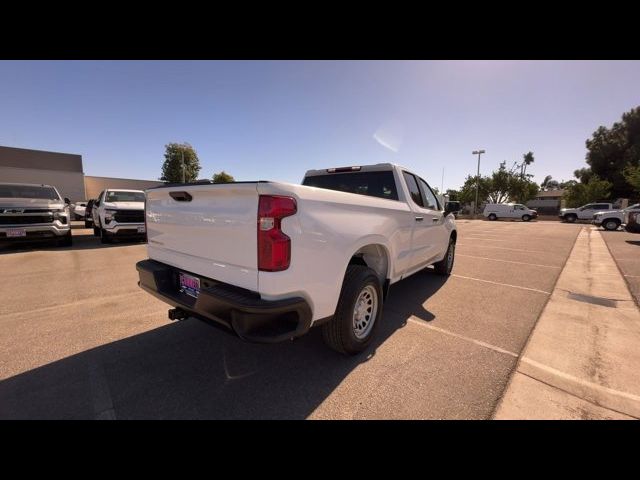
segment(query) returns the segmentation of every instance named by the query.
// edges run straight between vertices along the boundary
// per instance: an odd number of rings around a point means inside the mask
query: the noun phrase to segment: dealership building
[[[63,197],[68,197],[72,203],[94,198],[103,190],[107,188],[116,188],[142,190],[163,184],[159,181],[90,176],[84,174],[82,159],[81,155],[0,146],[0,183],[22,183],[45,184],[55,186]]]

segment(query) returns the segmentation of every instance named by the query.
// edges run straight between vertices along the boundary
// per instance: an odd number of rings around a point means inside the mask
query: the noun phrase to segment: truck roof
[[[0,185],[10,185],[19,186],[40,187],[44,187],[55,188],[54,186],[46,184],[35,184],[29,183],[9,182],[0,182]]]
[[[129,192],[144,193],[144,190],[123,189],[119,188],[109,188],[105,190],[108,191],[112,191]]]
[[[312,176],[325,175],[328,173],[345,173],[357,171],[385,171],[392,170],[395,168],[405,169],[401,166],[393,163],[377,163],[379,164],[367,165],[357,165],[349,166],[333,167],[322,169],[315,169],[309,170],[305,173],[305,177]]]

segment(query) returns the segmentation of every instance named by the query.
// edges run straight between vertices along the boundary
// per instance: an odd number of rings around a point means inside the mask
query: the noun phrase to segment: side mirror
[[[65,204],[69,205],[71,203],[69,198],[67,197],[65,197],[64,200]]]
[[[460,210],[460,202],[458,201],[448,201],[450,202],[446,202],[445,206],[444,215],[446,216],[452,213],[459,212]]]

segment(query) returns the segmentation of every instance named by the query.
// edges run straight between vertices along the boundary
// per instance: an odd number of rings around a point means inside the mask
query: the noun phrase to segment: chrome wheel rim
[[[610,230],[614,230],[617,229],[617,223],[615,222],[607,222],[606,226],[605,224],[606,229]]]
[[[352,324],[355,337],[360,340],[365,339],[370,332],[376,320],[378,307],[378,295],[376,290],[372,285],[368,285],[363,288],[356,300],[354,307]]]

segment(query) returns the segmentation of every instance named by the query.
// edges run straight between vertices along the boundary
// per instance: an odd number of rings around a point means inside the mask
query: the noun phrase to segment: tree
[[[543,181],[540,185],[540,189],[544,191],[555,190],[559,189],[561,184],[557,181],[553,179],[551,175],[547,175]]]
[[[626,180],[624,170],[640,166],[640,107],[636,107],[623,114],[621,121],[615,122],[611,128],[600,126],[586,142],[587,151],[586,161],[590,168],[590,172],[598,177],[611,183],[611,195],[616,198],[623,197],[627,198],[633,195],[634,187]],[[585,168],[575,172],[576,176],[581,179],[581,183],[588,183],[588,174],[585,178]],[[579,177],[576,172],[582,172]]]
[[[218,173],[214,173],[213,178],[213,183],[216,184],[228,183],[232,183],[235,181],[234,177],[224,171],[222,171]]]
[[[460,193],[458,190],[452,189],[447,189],[446,191],[446,195],[448,196],[450,201],[458,201],[459,199]]]
[[[640,165],[636,166],[628,165],[623,172],[624,177],[627,181],[635,190],[636,194],[640,195]]]
[[[533,163],[534,163],[534,156],[533,152],[529,151],[529,152],[523,155],[522,174],[520,175],[524,178],[526,174],[526,170],[529,165]]]
[[[592,170],[591,169],[587,167],[583,167],[583,168],[575,170],[574,173],[574,177],[578,179],[581,183],[588,183],[589,180],[593,174]]]
[[[170,143],[165,146],[166,150],[164,155],[165,159],[162,168],[162,175],[159,179],[171,183],[191,182],[196,180],[201,169],[196,151],[191,145],[186,143]]]
[[[524,203],[536,196],[539,190],[538,185],[530,180],[529,176],[524,178],[514,170],[506,170],[506,163],[501,163],[499,169],[493,172],[491,176],[482,176],[479,180],[479,189],[478,202],[501,203],[512,201],[520,203]],[[476,177],[468,175],[464,184],[461,188],[457,199],[463,203],[471,203],[475,201],[476,183]]]
[[[564,195],[565,200],[568,207],[578,207],[593,202],[602,201],[608,199],[610,195],[610,191],[612,187],[612,183],[606,180],[601,179],[596,175],[591,175],[588,182],[584,183],[579,183],[575,182],[566,188]]]

